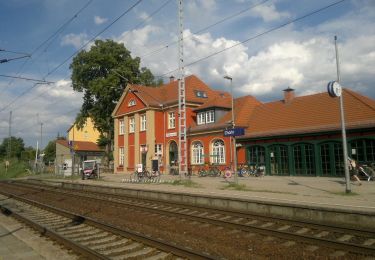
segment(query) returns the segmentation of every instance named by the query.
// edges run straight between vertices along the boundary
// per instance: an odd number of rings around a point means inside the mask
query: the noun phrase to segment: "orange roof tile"
[[[263,103],[251,96],[245,96],[238,98],[234,99],[235,125],[241,127],[248,127],[249,123],[250,116],[255,108]],[[230,110],[217,122],[215,123],[193,126],[190,129],[190,133],[194,133],[201,132],[216,130],[223,130],[230,125],[231,120],[232,122],[232,114]],[[228,103],[229,107],[231,109],[231,98],[224,97],[226,98],[221,98]],[[206,104],[198,108],[200,109],[204,106],[208,105]],[[214,99],[211,103],[215,103]]]
[[[249,124],[244,137],[258,137],[302,133],[310,133],[315,132],[337,130],[341,129],[339,98],[332,98],[325,92],[306,96],[296,97],[291,101],[286,104],[283,100],[263,104],[256,107],[249,119]],[[343,92],[346,127],[349,129],[375,126],[375,100],[369,98],[344,88]]]
[[[99,147],[96,143],[83,141],[75,141],[73,142],[74,150],[77,151],[93,151],[104,152],[104,150]],[[67,140],[56,140],[56,144],[57,143],[69,148],[69,145]]]
[[[147,105],[156,107],[160,107],[161,104],[165,105],[169,105],[178,102],[178,80],[174,81],[159,87],[155,87],[136,85],[130,85],[130,89],[135,90],[135,94],[143,100]],[[201,104],[206,102],[218,96],[220,92],[212,89],[197,77],[194,74],[185,78],[186,96],[186,102]],[[203,91],[207,94],[207,98],[197,97],[196,91]]]

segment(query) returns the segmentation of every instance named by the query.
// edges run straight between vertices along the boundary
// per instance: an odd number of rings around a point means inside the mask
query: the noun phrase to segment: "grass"
[[[174,180],[173,182],[167,183],[168,182],[164,183],[165,182],[159,184],[166,184],[178,186],[181,186],[193,188],[200,188],[201,186],[201,185],[191,180]]]
[[[16,178],[26,176],[28,176],[30,172],[31,171],[27,171],[30,170],[26,162],[15,160],[17,159],[12,159],[10,162],[10,166],[6,172],[5,165],[2,161],[0,164],[0,179],[5,179]]]
[[[269,190],[261,189],[253,189],[248,187],[244,184],[228,183],[228,184],[221,188],[221,190],[231,190],[244,191],[261,192],[275,193],[282,194],[286,194],[297,195],[297,193],[289,192],[285,192]]]

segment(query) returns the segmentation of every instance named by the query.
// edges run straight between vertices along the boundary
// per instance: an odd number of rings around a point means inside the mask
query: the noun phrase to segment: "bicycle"
[[[156,182],[160,180],[160,172],[159,170],[155,170],[154,172],[154,170],[150,172],[148,171],[146,171],[147,176],[148,180],[150,180],[152,182]]]
[[[221,172],[218,166],[213,165],[212,167],[211,165],[208,171],[208,176],[213,177],[221,176]]]
[[[248,165],[244,163],[242,163],[241,165],[240,163],[237,173],[239,177],[243,177],[250,176],[249,172]]]
[[[208,173],[205,169],[206,168],[202,167],[198,169],[198,176],[201,177],[205,177],[209,174]]]
[[[149,174],[147,170],[143,169],[142,171],[137,171],[137,169],[134,173],[134,180],[137,182],[144,182],[145,179],[148,175]]]

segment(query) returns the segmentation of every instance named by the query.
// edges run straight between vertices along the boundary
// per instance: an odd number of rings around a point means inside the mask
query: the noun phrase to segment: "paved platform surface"
[[[304,205],[312,205],[331,208],[339,208],[355,210],[373,211],[375,214],[375,181],[370,182],[362,181],[362,185],[351,182],[351,194],[345,194],[345,178],[311,177],[268,176],[262,177],[238,177],[238,183],[243,186],[243,190],[230,189],[228,184],[234,182],[233,177],[227,181],[220,177],[205,177],[191,176],[192,182],[196,183],[196,187],[187,187],[180,185],[173,185],[168,182],[182,179],[178,176],[164,175],[161,177],[162,183],[138,183],[130,182],[131,176],[128,174],[102,174],[100,180],[73,180],[71,181],[78,182],[129,188],[165,191],[180,192],[195,194],[209,194],[235,198],[254,199],[266,201],[283,202]]]

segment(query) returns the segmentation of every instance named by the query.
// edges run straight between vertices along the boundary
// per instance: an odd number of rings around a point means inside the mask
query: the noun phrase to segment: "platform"
[[[194,194],[202,194],[223,196],[227,197],[245,199],[254,199],[272,202],[280,202],[304,205],[312,205],[325,207],[357,210],[372,211],[375,213],[375,181],[367,182],[363,180],[361,185],[351,182],[351,194],[345,194],[345,178],[320,177],[302,177],[280,176],[248,177],[238,177],[238,183],[243,186],[244,190],[237,190],[229,188],[229,183],[235,182],[233,177],[227,181],[220,177],[205,177],[191,176],[192,182],[198,184],[193,187],[187,187],[180,185],[172,185],[169,181],[180,180],[180,176],[164,175],[161,178],[161,183],[139,183],[131,182],[131,176],[128,174],[103,174],[100,180],[75,180],[78,182],[113,186],[126,188],[125,187],[149,190],[179,192]]]

